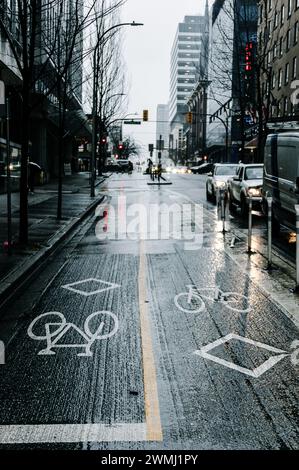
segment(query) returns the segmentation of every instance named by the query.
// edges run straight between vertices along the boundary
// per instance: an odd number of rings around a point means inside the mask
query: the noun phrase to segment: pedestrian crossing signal
[[[186,121],[188,124],[192,124],[193,120],[193,116],[192,112],[188,112],[186,115]]]
[[[149,114],[148,110],[143,110],[143,121],[146,122],[148,121],[148,116]]]

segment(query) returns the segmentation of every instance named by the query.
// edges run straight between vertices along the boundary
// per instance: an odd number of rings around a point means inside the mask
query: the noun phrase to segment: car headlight
[[[215,181],[215,184],[216,188],[225,188],[226,186],[226,182],[224,181]]]
[[[254,197],[261,197],[261,189],[255,188],[251,188],[249,189],[248,190],[248,195]]]

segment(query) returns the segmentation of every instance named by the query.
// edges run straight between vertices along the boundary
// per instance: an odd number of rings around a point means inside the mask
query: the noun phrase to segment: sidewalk
[[[0,299],[5,295],[5,291],[16,283],[21,274],[30,271],[36,263],[56,246],[63,237],[89,213],[94,209],[101,199],[98,188],[105,178],[99,176],[97,182],[96,198],[91,198],[89,194],[89,173],[82,173],[65,177],[63,184],[63,202],[62,213],[63,219],[59,221],[56,219],[57,203],[57,181],[36,188],[34,194],[29,194],[29,243],[26,249],[19,248],[17,244],[13,248],[13,253],[10,257],[6,252],[4,243],[7,239],[7,209],[6,194],[0,195]],[[17,243],[19,226],[19,193],[12,193],[12,226],[13,240]]]

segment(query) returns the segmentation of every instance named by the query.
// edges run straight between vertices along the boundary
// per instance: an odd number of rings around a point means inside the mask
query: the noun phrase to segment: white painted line
[[[113,283],[94,278],[90,278],[69,284],[60,287],[87,297],[93,295],[94,295],[110,290],[121,287],[120,285]],[[95,282],[100,284],[104,284],[105,287],[102,286],[95,290],[88,292],[87,292],[83,290],[77,289],[73,286],[79,286],[83,284],[89,282]]]
[[[147,441],[147,429],[145,423],[123,423],[110,425],[102,424],[62,424],[40,425],[0,425],[0,444],[23,444],[46,443],[69,443],[92,442],[130,442]]]
[[[231,333],[222,338],[219,339],[214,342],[209,344],[205,346],[199,350],[194,352],[195,354],[231,369],[235,370],[251,377],[255,378],[259,377],[269,370],[281,360],[289,355],[286,351],[279,349],[273,347],[257,341]],[[213,355],[208,352],[226,343],[233,339],[238,340],[238,341],[252,345],[258,348],[264,349],[280,355],[271,357],[259,366],[252,370],[247,368],[242,367]]]

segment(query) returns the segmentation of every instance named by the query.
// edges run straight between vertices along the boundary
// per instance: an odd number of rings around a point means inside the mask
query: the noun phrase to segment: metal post
[[[268,216],[268,245],[267,249],[268,259],[268,269],[270,270],[272,267],[272,208],[273,198],[268,196],[267,198]]]
[[[229,132],[228,123],[228,119],[227,117],[225,125],[226,137],[226,163],[228,163],[229,159]]]
[[[223,190],[220,192],[221,198],[221,218],[223,222],[223,233],[225,233],[225,224],[226,220],[225,213],[225,193]]]
[[[9,98],[6,98],[6,119],[7,123],[6,130],[6,141],[7,163],[7,220],[8,254],[11,255],[12,251],[12,228],[11,207],[11,181],[10,166],[11,162],[10,155],[10,128],[9,123],[10,115],[9,102]]]
[[[296,217],[296,287],[295,291],[298,292],[299,292],[299,205],[295,205]]]
[[[96,80],[97,82],[96,75],[97,74],[96,67],[96,59],[94,55],[93,74],[94,74],[93,79],[93,94],[92,117],[92,146],[90,166],[90,196],[95,198],[95,182],[96,150],[97,131],[96,126],[97,117],[96,115],[97,111],[96,109],[97,105],[96,92],[97,92],[96,87]]]
[[[252,198],[250,195],[249,200],[249,204],[248,221],[248,254],[252,254]]]
[[[226,217],[225,196],[225,190],[221,189],[222,190],[217,190],[218,200],[218,205],[219,203],[219,196],[220,198],[220,206],[222,225],[222,233],[224,233],[226,232],[225,225],[226,221]]]

